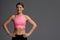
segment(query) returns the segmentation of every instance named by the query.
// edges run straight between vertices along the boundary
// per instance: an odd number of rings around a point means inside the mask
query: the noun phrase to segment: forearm
[[[3,25],[4,30],[9,34],[10,34],[10,31],[8,29],[6,25]]]
[[[31,30],[27,33],[32,34],[34,30],[35,30],[37,26],[32,26]]]

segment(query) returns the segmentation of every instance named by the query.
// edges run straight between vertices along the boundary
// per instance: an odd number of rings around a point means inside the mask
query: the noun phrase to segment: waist
[[[17,28],[15,28],[13,33],[14,33],[18,35],[26,34],[24,33],[26,32],[25,29]]]

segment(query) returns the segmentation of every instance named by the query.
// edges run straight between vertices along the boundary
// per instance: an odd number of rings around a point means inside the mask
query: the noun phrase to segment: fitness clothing
[[[25,15],[24,14],[20,16],[19,15],[15,15],[15,18],[13,19],[14,21],[14,28],[25,28],[26,24]]]
[[[23,36],[24,35],[17,35],[16,33],[15,37],[12,37],[12,40],[27,40],[27,36],[25,39]]]

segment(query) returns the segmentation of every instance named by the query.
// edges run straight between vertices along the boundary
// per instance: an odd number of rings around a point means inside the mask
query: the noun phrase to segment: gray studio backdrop
[[[24,14],[26,14],[30,16],[37,24],[38,26],[34,32],[32,33],[30,37],[28,37],[28,40],[60,40],[60,13],[59,8],[60,10],[60,4],[59,0],[0,0],[0,40],[11,40],[11,36],[10,38],[3,29],[2,25],[4,21],[5,20],[11,15],[16,13],[16,8],[15,7],[16,3],[21,2],[23,2],[25,6]],[[11,33],[13,30],[13,22],[12,22],[10,23],[9,23],[8,27]],[[26,28],[27,26],[27,32],[30,30],[31,26],[28,22]]]

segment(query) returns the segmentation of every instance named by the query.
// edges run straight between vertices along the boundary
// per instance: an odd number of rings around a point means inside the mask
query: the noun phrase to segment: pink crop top
[[[25,28],[26,23],[25,16],[26,15],[20,15],[22,16],[16,15],[15,16],[14,20],[13,18],[14,24],[14,28]]]

